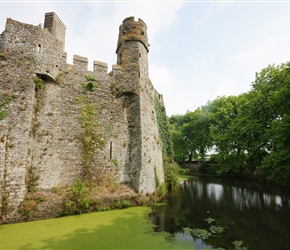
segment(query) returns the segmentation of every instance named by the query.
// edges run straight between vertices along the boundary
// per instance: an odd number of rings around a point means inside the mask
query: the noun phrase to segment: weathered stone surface
[[[107,75],[107,64],[94,60],[94,72],[88,71],[86,58],[74,55],[74,65],[67,64],[64,49],[65,27],[56,15],[49,13],[45,28],[21,23],[7,18],[6,27],[0,38],[0,103],[9,98],[10,102],[1,108],[7,112],[7,116],[0,120],[0,215],[7,221],[16,221],[19,217],[19,207],[29,192],[35,189],[46,194],[57,188],[69,187],[79,178],[87,178],[96,183],[109,176],[119,183],[123,182],[137,192],[143,194],[156,192],[156,177],[160,184],[164,182],[162,159],[162,147],[158,131],[156,113],[154,107],[154,98],[160,96],[154,88],[148,76],[148,66],[147,55],[148,51],[147,28],[142,20],[134,21],[134,18],[125,19],[121,26],[117,50],[117,65],[113,65],[112,71]],[[56,204],[52,200],[40,209],[55,209]]]

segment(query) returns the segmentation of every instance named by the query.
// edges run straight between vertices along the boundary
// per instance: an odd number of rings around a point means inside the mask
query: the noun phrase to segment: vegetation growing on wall
[[[85,175],[87,178],[91,178],[91,168],[93,156],[93,152],[98,148],[101,149],[105,146],[106,141],[101,138],[99,130],[101,125],[96,122],[95,116],[98,105],[92,103],[88,97],[77,98],[77,100],[81,105],[80,114],[79,118],[81,122],[82,132],[81,136],[81,140],[83,144],[83,156],[85,171]]]
[[[36,76],[34,79],[35,86],[35,90],[37,91],[42,89],[44,85],[43,81],[40,77]]]
[[[0,120],[3,120],[8,114],[4,109],[7,104],[11,101],[11,98],[10,97],[6,97],[3,102],[0,102]]]
[[[167,158],[172,159],[173,155],[173,152],[171,139],[168,122],[165,110],[165,106],[164,105],[156,96],[154,102],[155,100],[155,109],[157,120],[158,125],[158,129],[159,135],[162,141],[162,149],[163,155],[169,157]]]
[[[82,83],[83,88],[84,88],[91,91],[95,91],[97,89],[98,85],[98,83],[95,77],[89,75],[85,75],[86,80],[87,81]]]
[[[37,189],[38,182],[39,178],[39,176],[35,174],[35,172],[33,170],[32,166],[30,166],[27,172],[26,179],[27,191],[30,192],[35,192]]]
[[[23,202],[22,201],[19,207],[19,211],[24,218],[29,219],[27,218],[32,218],[33,214],[39,209],[37,207],[39,203],[43,202],[46,200],[45,197],[40,194],[36,193],[27,193],[27,194]]]
[[[88,212],[89,206],[88,190],[85,186],[85,185],[86,184],[79,179],[72,185],[70,195],[68,201],[64,204],[63,215],[68,215],[81,214],[87,212]]]
[[[180,168],[176,162],[174,162],[173,157],[173,151],[171,138],[168,121],[165,110],[164,104],[156,97],[155,98],[155,110],[157,119],[159,135],[162,141],[163,163],[164,173],[165,177],[166,187],[169,190],[175,187],[178,183],[178,176],[180,173]],[[160,186],[162,187],[159,187],[159,192],[164,193],[164,186]]]

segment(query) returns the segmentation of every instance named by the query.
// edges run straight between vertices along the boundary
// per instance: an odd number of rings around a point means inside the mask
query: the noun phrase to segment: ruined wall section
[[[1,214],[5,214],[8,219],[17,217],[19,205],[24,198],[27,191],[28,176],[34,174],[32,166],[33,156],[33,138],[36,126],[35,121],[35,113],[38,103],[36,92],[36,85],[33,79],[37,76],[51,82],[55,82],[59,73],[59,68],[66,62],[66,55],[63,51],[63,47],[60,47],[60,41],[56,40],[47,30],[43,30],[40,26],[34,26],[18,22],[8,18],[5,29],[0,38],[1,63],[0,84],[1,102],[5,96],[9,96],[11,100],[7,108],[8,117],[0,121],[1,131],[1,147],[0,158],[4,159],[0,164],[1,200]]]
[[[44,29],[46,29],[57,39],[62,42],[62,47],[64,50],[65,40],[65,35],[66,27],[57,15],[53,12],[50,12],[45,14],[44,27]]]
[[[0,45],[0,49],[6,51],[11,54],[15,53],[24,55],[32,61],[33,61],[37,64],[34,64],[36,73],[41,75],[45,75],[55,80],[59,73],[59,69],[62,65],[66,64],[66,54],[63,49],[63,43],[55,38],[49,31],[40,27],[22,23],[8,18],[6,24],[5,31],[1,34]]]
[[[17,55],[18,54],[6,54],[0,61],[0,102],[3,102],[7,97],[11,100],[5,107],[8,116],[0,121],[0,159],[0,204],[1,214],[9,214],[7,219],[17,217],[17,209],[20,203],[24,199],[26,192],[26,180],[27,172],[31,164],[31,157],[32,155],[30,149],[32,144],[31,131],[33,124],[34,116],[35,94],[35,85],[33,81],[34,76],[33,67],[34,63],[22,54]]]

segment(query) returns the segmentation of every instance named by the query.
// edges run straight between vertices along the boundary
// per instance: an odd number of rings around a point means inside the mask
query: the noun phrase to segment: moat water
[[[254,181],[249,181],[233,179],[202,178],[197,177],[179,184],[181,185],[176,191],[171,193],[165,200],[166,204],[155,208],[150,215],[150,217],[156,226],[156,231],[164,231],[169,232],[172,236],[172,240],[184,241],[195,246],[196,249],[227,249],[244,250],[248,249],[255,250],[285,250],[290,249],[290,196],[288,192],[278,189],[274,186],[268,185]]]

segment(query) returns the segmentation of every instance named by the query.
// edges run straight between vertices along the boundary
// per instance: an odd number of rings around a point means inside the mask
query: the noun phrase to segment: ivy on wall
[[[80,115],[79,117],[81,124],[82,131],[81,136],[81,140],[83,144],[83,158],[85,170],[85,177],[90,178],[91,176],[90,171],[92,163],[93,157],[93,153],[96,148],[102,149],[107,142],[101,138],[99,129],[101,125],[96,122],[95,115],[100,104],[95,104],[91,102],[90,98],[84,96],[79,97],[75,100],[80,103]]]
[[[98,83],[95,77],[88,75],[86,75],[85,78],[86,78],[86,82],[84,82],[82,83],[82,87],[86,89],[91,91],[95,91],[97,89],[98,85]]]
[[[165,110],[165,107],[163,103],[155,95],[155,100],[154,100],[156,116],[157,117],[158,129],[159,135],[162,141],[162,146],[163,158],[166,158],[173,159],[173,153],[172,144],[169,127]]]

